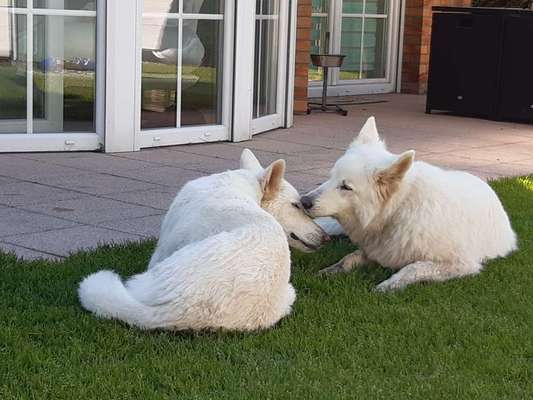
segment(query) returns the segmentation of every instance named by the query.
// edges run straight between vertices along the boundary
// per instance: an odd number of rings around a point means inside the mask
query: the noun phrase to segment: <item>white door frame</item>
[[[294,84],[297,6],[297,0],[288,1],[280,0],[279,26],[278,73],[277,83],[278,85],[276,114],[270,115],[255,119],[253,117],[254,71],[256,11],[256,1],[238,1],[236,13],[237,22],[235,35],[236,39],[235,50],[235,69],[234,73],[235,79],[233,121],[233,141],[237,142],[251,139],[254,134],[281,127],[288,127],[292,125],[292,114],[293,106],[292,102],[294,94],[293,88]]]
[[[33,9],[33,0],[27,0],[27,8],[7,8],[2,11],[14,14],[27,15],[26,26],[27,80],[26,121],[20,121],[21,126],[25,129],[27,133],[0,133],[0,152],[25,152],[48,151],[84,151],[100,149],[103,142],[104,132],[103,116],[104,106],[105,64],[103,42],[105,35],[105,0],[97,1],[97,11],[87,11],[52,9]],[[33,21],[35,15],[44,16],[96,16],[96,49],[97,55],[95,112],[96,132],[79,132],[73,133],[63,132],[53,133],[54,127],[60,128],[53,122],[42,120],[34,121],[33,116]],[[0,121],[0,131],[7,131],[18,124],[19,120]],[[52,133],[33,133],[35,125],[39,125],[47,129],[51,129]],[[52,108],[47,105],[47,113],[63,113],[57,106]]]
[[[328,96],[336,96],[370,94],[389,93],[395,91],[397,87],[399,47],[398,49],[398,43],[400,39],[400,26],[401,0],[389,0],[389,4],[387,44],[386,77],[377,79],[344,80],[340,80],[340,69],[333,69],[329,75],[328,92]],[[341,52],[342,12],[342,0],[330,0],[329,23],[329,29],[331,33],[329,51],[337,55]],[[320,97],[322,93],[322,82],[318,81],[309,82],[308,97]],[[367,17],[375,17],[384,18],[380,15],[374,15],[366,14]],[[354,14],[349,16],[358,16]]]

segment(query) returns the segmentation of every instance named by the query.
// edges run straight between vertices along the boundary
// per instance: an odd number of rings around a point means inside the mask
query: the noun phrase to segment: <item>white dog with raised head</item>
[[[506,255],[516,249],[516,237],[500,201],[490,186],[473,175],[463,172],[446,170],[421,162],[414,162],[415,151],[408,151],[400,155],[390,153],[378,134],[373,116],[367,122],[344,156],[339,159],[332,170],[330,179],[315,190],[302,197],[301,202],[311,217],[331,216],[337,219],[352,242],[358,245],[359,249],[331,267],[324,269],[324,273],[347,272],[370,261],[374,261],[386,267],[398,270],[393,276],[379,285],[377,289],[383,291],[399,289],[417,281],[441,281],[479,273],[484,261]]]
[[[290,282],[290,261],[289,242],[304,250],[316,249],[328,236],[301,210],[298,192],[284,180],[285,162],[279,159],[264,170],[251,152],[245,149],[241,157],[241,169],[200,178],[187,183],[179,192],[163,222],[160,239],[147,271],[124,282],[115,272],[102,271],[89,276],[80,283],[79,296],[83,307],[103,318],[115,318],[144,329],[194,330],[207,329],[252,330],[268,328],[290,313],[296,292]]]

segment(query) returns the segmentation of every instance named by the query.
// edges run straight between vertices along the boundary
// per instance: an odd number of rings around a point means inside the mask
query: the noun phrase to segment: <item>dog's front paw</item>
[[[403,289],[404,286],[399,279],[394,279],[394,275],[393,277],[386,280],[382,282],[373,289],[374,292],[383,293],[391,292]]]
[[[339,273],[344,273],[348,272],[344,269],[342,262],[341,262],[334,264],[329,267],[323,269],[318,272],[319,275],[331,275]]]

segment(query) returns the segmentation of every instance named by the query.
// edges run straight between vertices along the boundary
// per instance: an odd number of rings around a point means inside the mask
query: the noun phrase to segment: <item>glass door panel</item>
[[[326,33],[330,33],[329,51],[346,55],[343,65],[340,69],[334,69],[330,75],[329,90],[330,95],[343,95],[390,92],[395,89],[397,51],[397,47],[394,42],[399,40],[399,1],[384,0],[312,0],[312,45],[311,52],[321,52],[326,51],[324,41]],[[310,66],[308,78],[310,82],[309,96],[313,97],[319,95],[321,91],[322,72],[319,68]]]
[[[280,112],[279,98],[280,62],[280,0],[257,0],[256,5],[255,40],[254,73],[253,114],[254,119],[277,114]]]
[[[329,0],[313,0],[312,5],[312,20],[311,43],[310,54],[321,54],[328,53],[330,49],[330,43],[328,43],[328,38],[330,38],[330,31],[329,24],[330,20],[329,16],[330,2]],[[323,77],[323,72],[321,68],[317,67],[310,63],[309,66],[309,81],[313,81],[315,82],[322,81]]]
[[[0,134],[7,133],[27,133],[27,124],[26,120],[27,112],[27,57],[26,51],[27,17],[24,15],[18,15],[9,13],[7,9],[0,8]]]
[[[76,16],[34,15],[33,21],[33,133],[85,132],[95,132],[96,64],[96,22],[95,17]]]
[[[96,20],[95,1],[40,0],[26,1],[4,1],[0,2],[0,132],[21,133],[33,134],[38,133],[96,133]],[[68,14],[75,10],[75,16]]]
[[[141,87],[141,130],[148,132],[153,129],[186,127],[222,124],[224,41],[224,1],[196,0],[144,0],[142,48]]]

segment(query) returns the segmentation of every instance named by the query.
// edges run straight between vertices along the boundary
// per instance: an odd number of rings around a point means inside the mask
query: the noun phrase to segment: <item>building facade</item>
[[[427,70],[432,5],[467,5],[466,0],[256,0],[0,0],[0,152],[104,150],[108,152],[133,151],[149,147],[203,142],[248,140],[255,134],[276,128],[291,126],[293,113],[306,112],[307,98],[318,95],[322,83],[321,71],[309,65],[309,55],[314,52],[346,53],[345,65],[330,76],[328,84],[331,95],[371,94],[400,91],[424,93]]]

